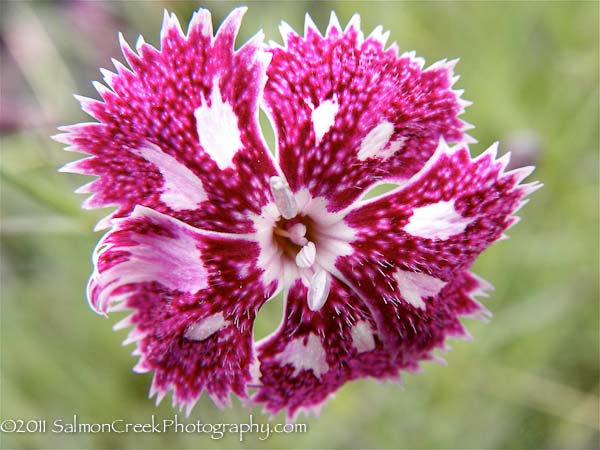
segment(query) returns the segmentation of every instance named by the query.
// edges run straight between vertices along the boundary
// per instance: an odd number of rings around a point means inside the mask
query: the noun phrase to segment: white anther
[[[308,289],[307,301],[309,309],[313,311],[318,311],[325,303],[329,295],[331,283],[331,278],[328,272],[323,270],[320,270],[314,274],[311,280],[309,290]]]
[[[298,209],[296,202],[287,182],[282,178],[278,176],[274,176],[270,178],[270,187],[276,205],[282,217],[286,219],[292,219],[297,215]]]
[[[304,246],[308,244],[307,238],[305,237],[307,229],[306,225],[300,222],[298,222],[290,227],[288,230],[290,240],[297,245]]]
[[[309,242],[296,254],[295,261],[298,267],[303,268],[307,268],[311,267],[314,263],[316,255],[316,250],[314,242]]]

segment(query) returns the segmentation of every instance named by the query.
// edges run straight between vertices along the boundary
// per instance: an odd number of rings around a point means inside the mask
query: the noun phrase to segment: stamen
[[[316,255],[316,250],[314,242],[308,242],[296,255],[295,261],[298,267],[302,268],[306,268],[311,267],[314,263]]]
[[[292,219],[297,215],[298,209],[296,202],[287,182],[282,177],[274,176],[270,178],[270,188],[276,205],[282,217],[286,219]]]
[[[331,282],[331,278],[328,272],[323,270],[320,270],[314,274],[311,280],[307,296],[307,301],[309,309],[313,311],[318,311],[323,306],[326,301],[330,291]]]
[[[290,238],[290,236],[289,232],[277,226],[276,225],[273,232],[279,236],[286,238]]]
[[[307,238],[305,237],[307,229],[306,224],[299,222],[290,227],[288,231],[290,232],[288,236],[291,241],[297,245],[304,246],[308,244]]]

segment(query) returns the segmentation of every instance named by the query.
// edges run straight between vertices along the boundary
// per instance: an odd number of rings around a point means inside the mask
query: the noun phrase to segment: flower
[[[126,309],[134,312],[115,327],[133,327],[125,343],[136,343],[137,372],[154,372],[150,393],[159,401],[172,389],[174,405],[190,409],[205,390],[218,405],[230,404],[230,393],[263,405],[272,414],[285,409],[291,418],[301,410],[316,409],[344,383],[359,377],[399,380],[401,370],[417,371],[420,362],[437,358],[432,351],[445,345],[447,337],[467,337],[459,316],[485,317],[489,312],[473,297],[491,287],[468,271],[475,258],[518,220],[512,215],[539,184],[519,184],[533,168],[504,171],[509,156],[496,159],[496,145],[474,159],[469,154],[468,124],[458,118],[468,103],[453,89],[455,61],[443,61],[424,69],[424,61],[411,53],[399,55],[395,44],[385,48],[388,35],[378,27],[365,39],[356,15],[343,30],[334,14],[323,37],[308,16],[303,37],[282,23],[283,45],[264,45],[261,32],[235,51],[234,42],[245,8],[236,9],[229,15],[214,36],[209,11],[196,11],[185,35],[176,17],[165,13],[159,50],[138,39],[135,53],[121,36],[121,46],[131,70],[115,60],[116,73],[102,70],[106,85],[94,83],[103,100],[78,97],[84,111],[98,121],[64,127],[56,139],[71,146],[67,149],[92,155],[64,166],[63,171],[100,176],[77,191],[94,194],[83,203],[84,208],[118,207],[97,226],[110,229],[94,250],[94,270],[87,289],[90,306],[100,314]],[[282,290],[286,306],[279,330],[255,344],[252,325],[260,308]],[[276,130],[278,148],[275,157],[268,151],[257,120],[261,103]],[[387,183],[396,185],[387,193],[368,199],[364,196],[371,187]]]

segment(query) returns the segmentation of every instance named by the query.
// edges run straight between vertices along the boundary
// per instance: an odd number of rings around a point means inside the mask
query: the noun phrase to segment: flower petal
[[[306,301],[307,288],[298,280],[291,288],[288,296],[282,325],[274,334],[258,344],[258,356],[260,363],[260,381],[258,390],[253,399],[265,405],[265,409],[274,414],[285,408],[290,419],[301,411],[316,411],[346,382],[362,377],[371,377],[381,380],[400,381],[400,370],[418,371],[420,362],[440,359],[431,352],[437,347],[443,347],[448,336],[462,337],[465,333],[458,319],[458,315],[484,316],[488,311],[471,297],[487,285],[467,273],[462,273],[433,300],[433,305],[426,313],[416,308],[381,303],[391,324],[403,339],[395,340],[392,345],[384,346],[383,334],[366,305],[353,291],[334,278],[329,297],[323,308],[315,312],[308,307]]]
[[[476,256],[491,244],[503,236],[503,232],[518,220],[511,215],[524,204],[523,197],[540,187],[540,183],[518,184],[534,170],[528,167],[504,173],[508,156],[496,160],[497,144],[491,147],[477,158],[471,158],[468,148],[464,146],[450,147],[441,141],[435,154],[423,169],[404,185],[379,198],[357,204],[351,208],[345,218],[346,223],[356,232],[356,239],[352,244],[357,251],[356,256],[349,256],[357,262],[367,260],[376,263],[371,266],[364,267],[363,277],[368,278],[379,266],[378,261],[395,268],[410,269],[447,281],[456,273],[469,268]]]
[[[283,409],[287,409],[288,417],[292,418],[300,411],[316,410],[340,387],[349,380],[368,375],[383,378],[396,377],[397,370],[390,368],[385,358],[378,354],[376,349],[381,349],[381,343],[375,333],[375,325],[361,301],[346,287],[336,280],[332,280],[331,289],[326,303],[317,311],[312,311],[306,303],[308,288],[298,279],[288,292],[283,322],[277,331],[257,345],[261,373],[257,393],[252,400],[265,404],[265,409],[274,414]]]
[[[218,405],[228,404],[230,392],[246,398],[246,384],[252,380],[251,368],[255,361],[252,336],[252,329],[256,312],[275,290],[276,282],[267,287],[262,283],[261,270],[257,268],[258,248],[257,243],[238,237],[195,229],[182,222],[147,208],[138,206],[128,218],[115,220],[115,228],[99,242],[95,257],[95,270],[90,280],[88,294],[91,306],[100,313],[128,309],[135,311],[117,327],[134,326],[125,343],[137,342],[135,353],[141,357],[135,369],[139,372],[155,371],[150,394],[160,400],[171,388],[174,392],[173,403],[190,409],[205,389]]]
[[[343,32],[333,17],[324,38],[308,21],[304,37],[299,36],[287,25],[282,27],[285,47],[272,47],[273,58],[268,70],[269,80],[265,88],[265,102],[278,135],[278,154],[281,166],[293,191],[309,186],[313,196],[328,197],[332,211],[346,207],[374,183],[405,180],[419,170],[433,153],[440,138],[452,141],[467,139],[465,134],[466,124],[457,117],[468,103],[460,99],[460,92],[450,89],[456,78],[452,72],[456,61],[442,61],[423,71],[423,60],[408,52],[398,57],[395,47],[385,49],[386,34],[382,34],[379,27],[364,40],[356,15]]]
[[[475,159],[470,157],[468,149],[462,146],[450,148],[442,141],[435,154],[425,167],[406,184],[381,197],[357,206],[347,214],[345,221],[355,232],[356,239],[351,243],[355,253],[337,259],[336,266],[341,275],[367,302],[380,327],[392,333],[397,326],[387,320],[397,307],[428,311],[430,300],[438,295],[442,296],[446,286],[453,283],[456,277],[468,269],[479,254],[495,241],[503,237],[503,232],[518,220],[511,215],[523,204],[522,198],[540,186],[537,182],[520,186],[519,182],[531,172],[530,167],[504,173],[508,158],[495,159],[496,145]]]
[[[69,164],[63,170],[101,176],[85,188],[94,195],[86,201],[85,207],[119,206],[113,217],[125,217],[137,203],[168,214],[197,227],[227,232],[249,232],[253,224],[245,217],[249,211],[257,213],[268,200],[268,179],[275,174],[274,164],[262,137],[258,123],[258,103],[264,86],[270,54],[262,50],[262,34],[258,34],[238,50],[234,51],[234,42],[245,8],[238,8],[230,14],[213,38],[211,18],[207,10],[199,10],[191,20],[187,35],[183,33],[176,17],[165,13],[159,50],[140,40],[136,54],[122,38],[121,47],[132,70],[115,61],[116,73],[102,70],[107,86],[95,83],[103,101],[79,97],[83,109],[99,121],[62,128],[65,133],[54,136],[57,140],[70,145],[70,150],[91,154],[91,158]],[[109,225],[109,221],[102,221],[101,226]]]

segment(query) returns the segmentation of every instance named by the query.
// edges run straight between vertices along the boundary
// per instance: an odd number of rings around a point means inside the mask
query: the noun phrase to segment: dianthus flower
[[[219,405],[229,404],[231,394],[262,404],[271,414],[285,409],[289,416],[318,407],[343,384],[356,378],[399,379],[401,370],[417,371],[420,362],[434,359],[433,349],[444,347],[447,338],[468,336],[458,316],[484,317],[488,311],[473,297],[490,286],[468,271],[477,255],[499,238],[518,218],[511,216],[537,184],[520,184],[532,168],[504,171],[509,157],[496,158],[496,145],[475,159],[469,155],[467,124],[458,118],[468,104],[453,87],[455,61],[441,61],[424,70],[424,61],[411,53],[399,55],[395,43],[386,49],[387,34],[378,27],[365,39],[356,15],[343,30],[334,14],[323,36],[307,16],[303,37],[282,23],[283,46],[263,43],[262,32],[235,51],[234,42],[245,8],[233,10],[214,36],[209,11],[198,10],[184,34],[176,17],[165,13],[159,50],[139,39],[134,52],[121,36],[121,47],[131,70],[115,60],[116,73],[102,69],[106,85],[94,83],[103,101],[79,97],[83,110],[98,121],[64,127],[56,139],[91,157],[66,164],[64,171],[100,176],[77,191],[94,194],[83,203],[84,208],[118,207],[98,228],[111,228],[94,250],[94,270],[87,289],[90,306],[100,314],[126,309],[134,312],[115,327],[133,327],[126,342],[136,344],[137,372],[154,372],[150,393],[159,401],[172,389],[174,405],[190,410],[204,391]],[[254,343],[253,325],[260,308],[282,290],[285,304],[281,326],[267,338]],[[269,115],[276,133],[277,152],[271,155],[259,128],[259,103]],[[367,200],[365,195],[374,185],[395,184],[389,192]]]

